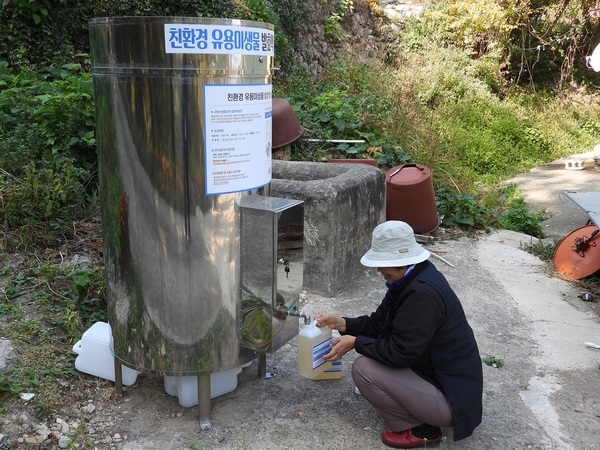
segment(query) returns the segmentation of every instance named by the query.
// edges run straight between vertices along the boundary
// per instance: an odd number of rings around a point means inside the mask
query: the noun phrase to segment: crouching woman
[[[440,441],[442,436],[441,427],[453,426],[455,442],[471,435],[482,419],[482,393],[483,385],[482,364],[475,338],[459,300],[445,278],[428,259],[430,252],[416,242],[412,228],[402,221],[388,221],[376,227],[372,234],[371,248],[360,260],[364,266],[377,268],[385,280],[388,291],[375,312],[355,318],[341,317],[321,311],[315,317],[318,326],[327,326],[340,332],[341,336],[333,341],[331,350],[325,359],[331,362],[354,348],[360,355],[352,365],[352,378],[361,393],[379,413],[390,428],[382,432],[382,440],[386,445],[397,448],[411,448]]]

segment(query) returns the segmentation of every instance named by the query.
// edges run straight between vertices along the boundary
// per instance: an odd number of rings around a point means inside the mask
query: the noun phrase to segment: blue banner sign
[[[189,53],[212,54],[233,54],[274,56],[274,31],[266,29],[239,26],[199,24],[164,24],[166,53]]]

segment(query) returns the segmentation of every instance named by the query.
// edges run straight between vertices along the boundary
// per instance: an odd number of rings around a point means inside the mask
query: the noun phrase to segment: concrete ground
[[[600,191],[600,168],[594,161],[595,156],[600,157],[600,148],[599,151],[580,154],[539,166],[526,173],[517,176],[510,181],[516,184],[524,194],[526,202],[532,210],[546,212],[549,218],[542,223],[544,234],[549,238],[561,238],[571,231],[584,225],[588,217],[585,212],[566,196],[563,192],[570,191],[581,192]],[[584,170],[565,170],[565,163],[570,161],[584,161]]]
[[[530,237],[514,232],[501,231],[477,237],[446,241],[437,240],[426,246],[452,263],[453,267],[432,259],[448,279],[461,299],[479,344],[481,355],[503,360],[503,367],[484,366],[484,421],[470,438],[454,443],[451,428],[445,429],[441,448],[482,449],[596,449],[600,440],[600,394],[598,390],[600,351],[582,345],[587,341],[600,342],[600,324],[593,304],[579,299],[580,285],[555,277],[549,264],[522,250],[520,245],[530,243]],[[268,370],[276,376],[270,379],[258,379],[258,361],[254,362],[239,375],[237,389],[212,400],[212,430],[200,432],[197,407],[182,408],[175,397],[165,394],[162,377],[141,375],[135,385],[126,389],[125,397],[117,400],[113,407],[115,426],[126,439],[120,448],[131,450],[154,448],[167,449],[383,449],[379,434],[385,425],[365,399],[355,393],[349,370],[356,355],[353,351],[344,357],[342,379],[312,382],[297,375],[297,349],[295,339],[267,358]],[[565,170],[562,160],[513,179],[522,190],[530,207],[547,209],[553,216],[544,224],[549,237],[562,237],[585,223],[587,216],[559,193],[564,190],[596,190],[599,174],[592,161],[583,171]],[[364,270],[351,279],[346,290],[331,298],[308,294],[303,309],[311,314],[324,310],[350,316],[369,313],[377,306],[385,292],[383,281],[374,270]]]

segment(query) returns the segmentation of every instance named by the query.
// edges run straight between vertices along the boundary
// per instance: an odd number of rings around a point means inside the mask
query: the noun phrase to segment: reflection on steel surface
[[[303,231],[304,212],[303,201],[251,195],[240,199],[241,223],[241,271],[242,293],[242,324],[241,329],[243,345],[248,348],[264,352],[274,352],[299,333],[299,322],[287,317],[288,310],[297,308],[300,294],[303,288]],[[285,230],[293,229],[294,246],[285,245],[288,235]]]
[[[265,194],[268,188],[215,196],[205,196],[204,164],[203,84],[270,84],[273,61],[270,57],[233,55],[165,54],[163,24],[172,20],[197,22],[208,19],[134,17],[90,20],[90,39],[95,92],[103,227],[109,302],[109,321],[113,331],[115,356],[132,368],[174,375],[231,369],[253,358],[253,351],[240,351],[239,327],[240,319],[240,262],[239,212],[235,201],[250,194]],[[234,21],[252,27],[271,27],[257,22]]]

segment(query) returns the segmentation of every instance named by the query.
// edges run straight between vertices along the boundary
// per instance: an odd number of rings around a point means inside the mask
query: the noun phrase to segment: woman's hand
[[[334,361],[340,358],[349,351],[353,349],[355,344],[355,336],[344,335],[346,336],[341,336],[333,340],[331,346],[331,351],[326,355],[322,358],[326,361]]]
[[[338,330],[339,332],[344,333],[346,329],[346,323],[345,319],[325,312],[320,312],[315,315],[315,319],[318,327],[328,326],[330,328],[334,330]]]
[[[353,349],[355,345],[355,337],[347,335],[345,336],[341,336],[333,340],[331,346],[331,351],[322,358],[326,361],[336,361],[349,351]],[[315,319],[318,327],[327,326],[332,329],[337,330],[342,333],[346,331],[346,319],[324,312],[320,312],[315,315]]]

